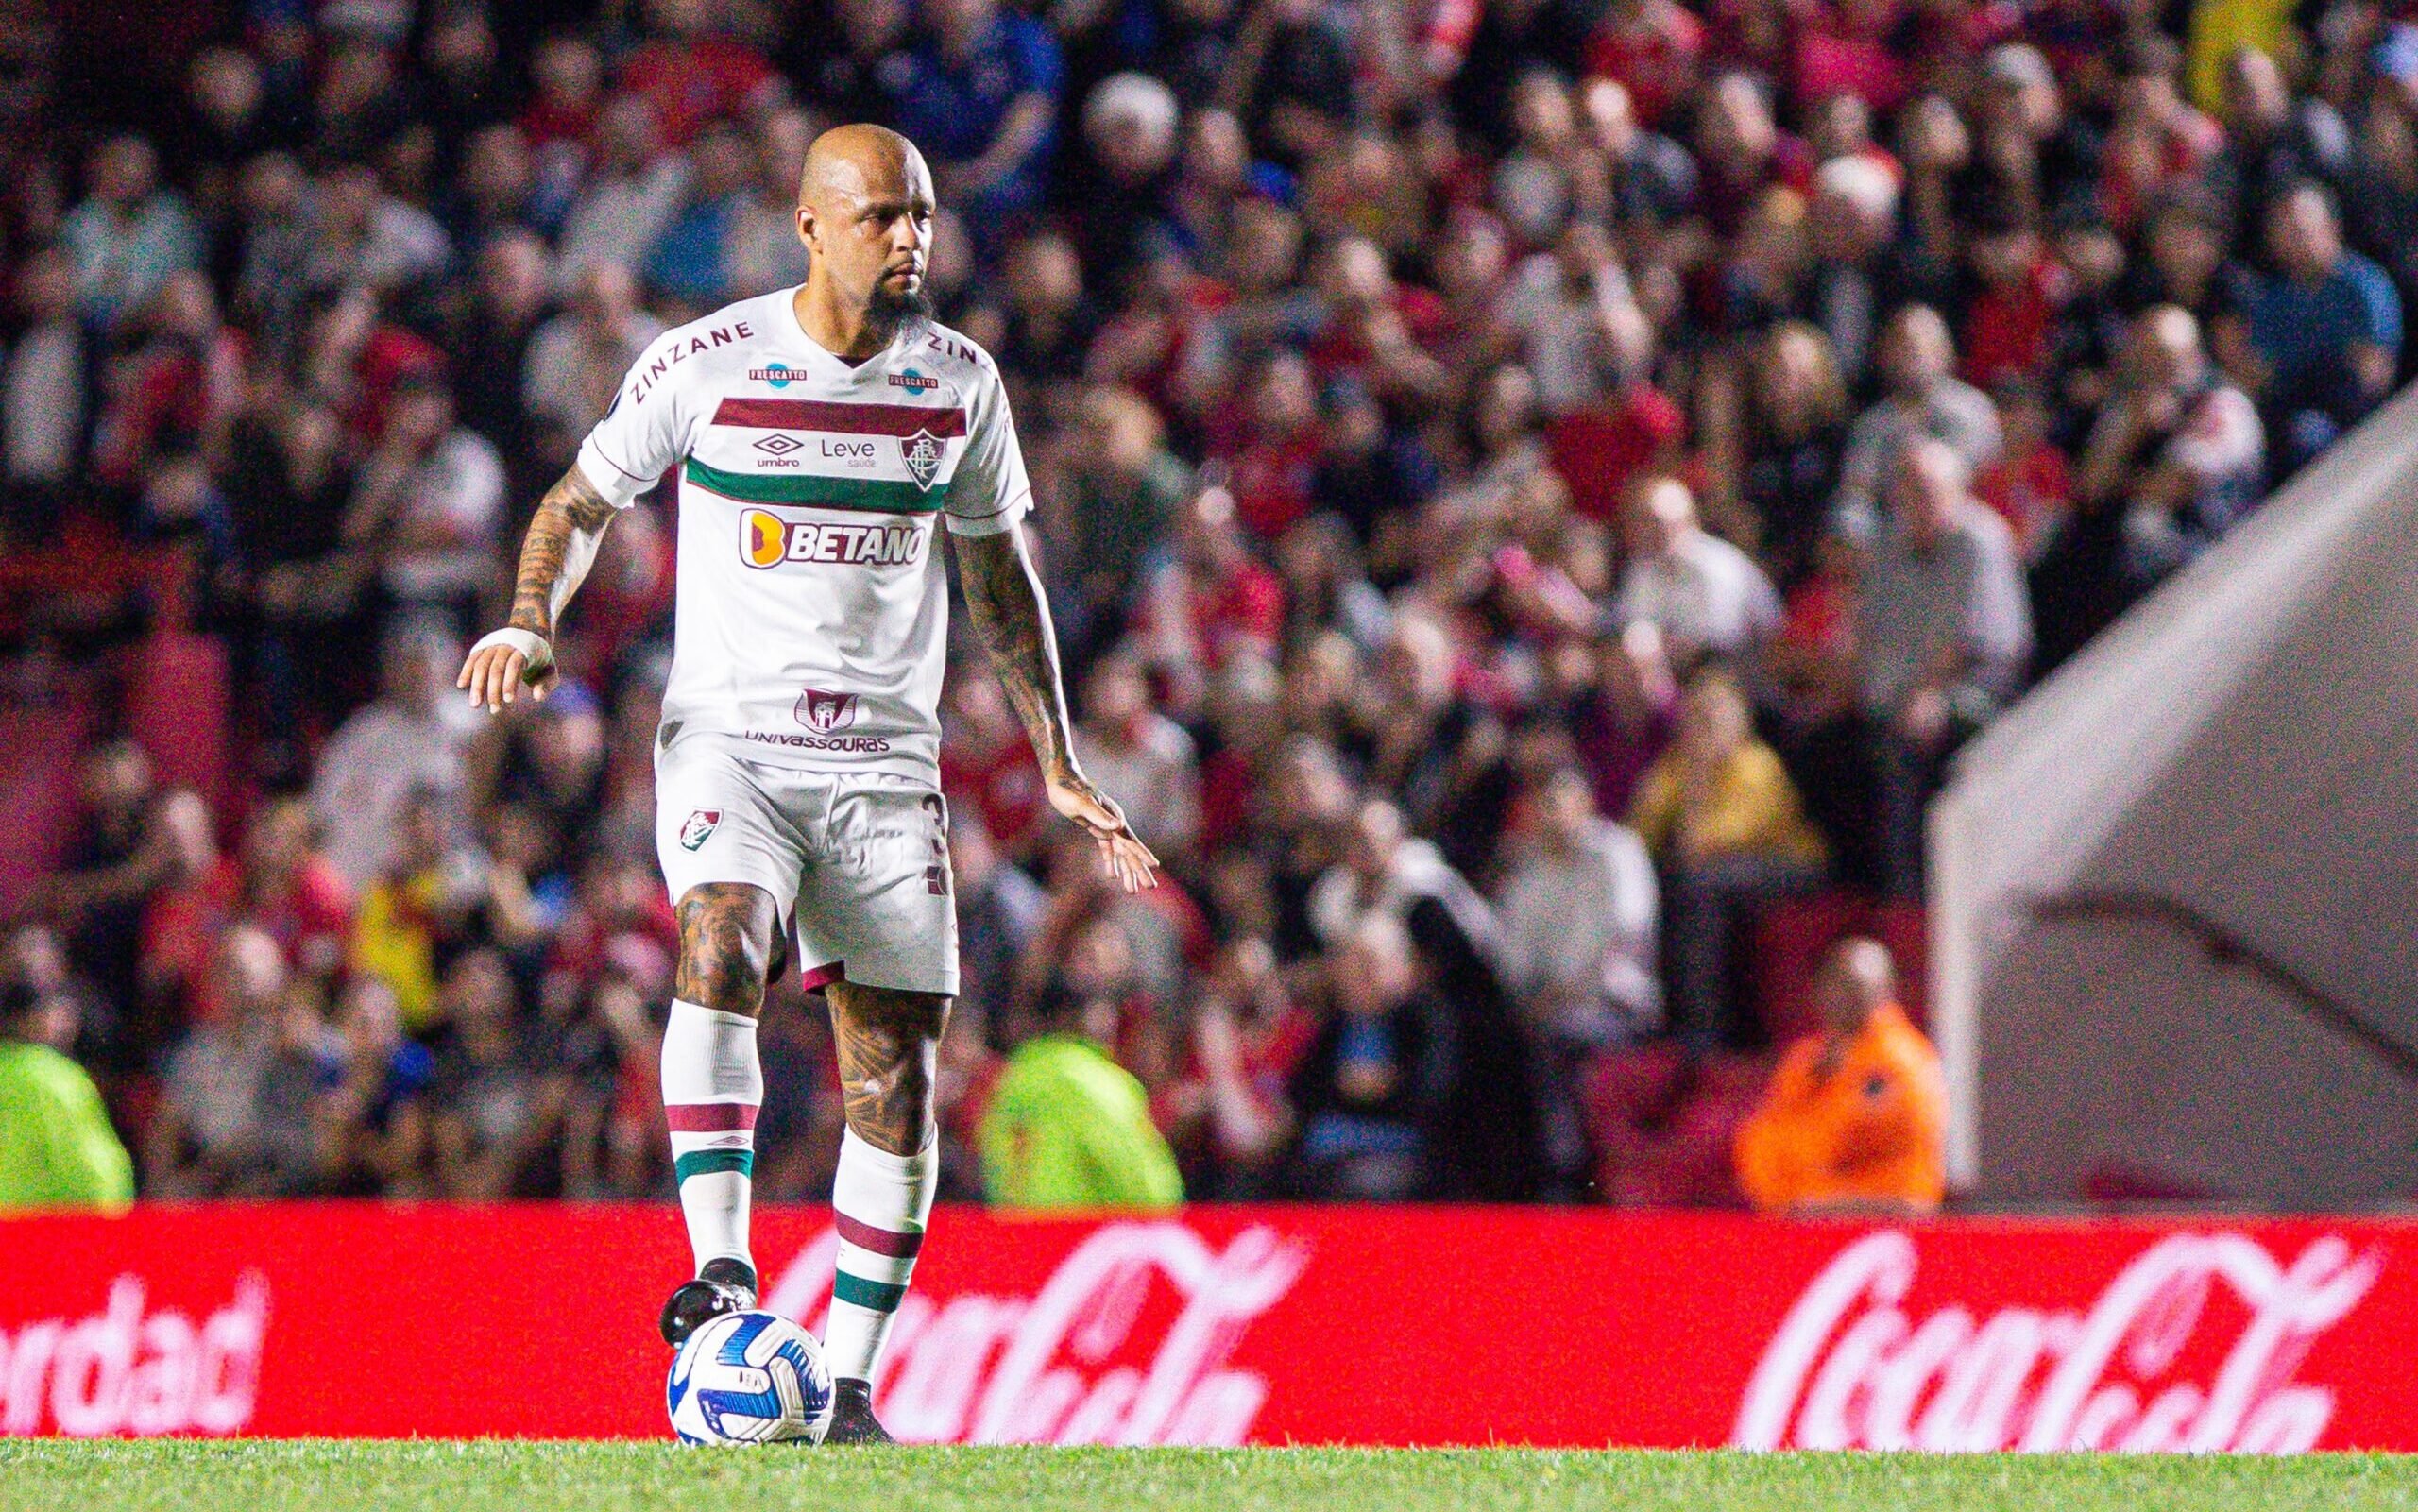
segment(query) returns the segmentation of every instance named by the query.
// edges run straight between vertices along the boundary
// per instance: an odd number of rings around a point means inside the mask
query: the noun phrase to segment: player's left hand
[[[1047,792],[1054,810],[1082,827],[1098,845],[1104,872],[1130,892],[1156,887],[1158,861],[1153,853],[1135,836],[1117,804],[1080,773],[1072,772],[1047,778]]]

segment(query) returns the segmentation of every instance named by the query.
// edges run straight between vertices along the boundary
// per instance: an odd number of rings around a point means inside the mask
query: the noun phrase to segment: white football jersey
[[[731,305],[658,337],[639,358],[577,456],[582,474],[619,508],[677,467],[679,480],[674,660],[664,701],[662,739],[712,739],[750,760],[801,769],[875,771],[937,780],[939,702],[946,659],[947,595],[935,523],[965,535],[1002,533],[1030,508],[1030,485],[996,365],[974,342],[935,323],[910,323],[883,352],[853,366],[806,335],[795,316],[790,289]]]

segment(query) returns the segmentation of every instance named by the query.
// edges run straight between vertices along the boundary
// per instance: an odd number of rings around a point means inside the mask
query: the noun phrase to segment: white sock
[[[681,1204],[697,1267],[719,1256],[749,1261],[748,1224],[753,1159],[753,1129],[763,1094],[755,1020],[677,1000],[672,1004],[661,1055],[661,1080]]]
[[[894,1314],[907,1290],[931,1207],[937,1180],[937,1149],[931,1140],[914,1156],[896,1156],[881,1150],[845,1130],[835,1177],[833,1203],[840,1238],[834,1293],[824,1350],[834,1378],[871,1381]]]

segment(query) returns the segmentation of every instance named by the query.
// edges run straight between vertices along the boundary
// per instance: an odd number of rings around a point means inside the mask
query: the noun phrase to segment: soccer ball
[[[816,1341],[806,1330],[768,1311],[753,1311],[715,1317],[694,1332],[676,1354],[666,1387],[671,1424],[681,1442],[693,1445],[736,1445],[794,1440],[819,1444],[831,1424],[834,1382]]]

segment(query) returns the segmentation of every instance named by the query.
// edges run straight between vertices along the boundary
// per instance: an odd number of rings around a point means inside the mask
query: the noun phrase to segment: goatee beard
[[[919,281],[911,294],[893,294],[884,285],[877,284],[868,302],[868,322],[880,331],[894,334],[908,324],[930,319],[933,314],[933,304],[927,282]]]

